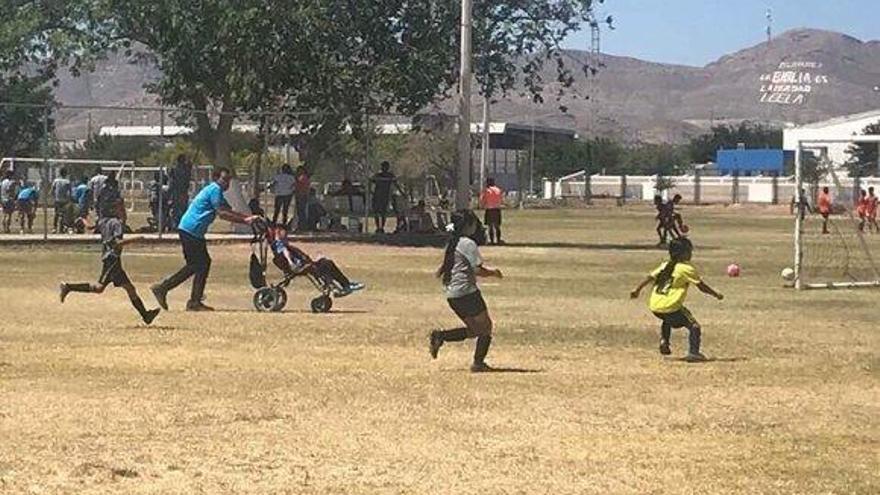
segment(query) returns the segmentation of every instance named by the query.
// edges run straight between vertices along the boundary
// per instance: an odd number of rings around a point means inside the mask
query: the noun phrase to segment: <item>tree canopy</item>
[[[851,176],[855,177],[876,176],[880,170],[878,150],[878,143],[854,143],[846,150],[849,158],[845,164],[847,170]],[[862,134],[867,135],[880,135],[880,121],[867,126],[863,129]]]
[[[772,128],[758,123],[743,122],[738,125],[721,125],[712,127],[711,131],[692,140],[690,144],[690,159],[695,163],[707,163],[716,159],[716,154],[719,149],[734,149],[741,143],[750,149],[761,148],[768,148],[781,149],[783,142],[783,134],[781,129]]]

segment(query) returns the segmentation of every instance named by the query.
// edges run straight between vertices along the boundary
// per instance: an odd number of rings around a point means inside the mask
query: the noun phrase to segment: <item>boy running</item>
[[[98,229],[101,235],[102,245],[102,271],[97,284],[83,283],[61,283],[60,288],[60,300],[62,304],[70,292],[79,292],[101,294],[111,282],[115,287],[123,288],[127,293],[132,304],[147,325],[151,324],[159,313],[160,309],[147,310],[122,265],[121,259],[123,247],[142,240],[138,238],[123,239],[124,231],[124,221],[126,214],[123,200],[118,200],[113,203],[107,205],[98,222]]]
[[[503,192],[501,188],[496,186],[495,179],[490,177],[486,181],[486,186],[480,197],[480,205],[485,209],[484,218],[484,222],[487,227],[490,244],[504,244],[501,235],[502,213],[501,208],[503,204]]]
[[[18,181],[14,177],[14,172],[11,170],[5,170],[3,181],[0,181],[0,207],[2,207],[2,223],[3,231],[8,234],[11,230],[12,216],[15,211],[19,185]]]
[[[689,286],[693,283],[702,292],[722,301],[723,296],[703,282],[694,266],[690,263],[693,247],[687,238],[671,240],[669,247],[670,260],[663,263],[642,281],[630,294],[632,299],[638,298],[643,288],[653,283],[653,288],[649,302],[649,308],[656,317],[662,321],[659,350],[662,355],[671,355],[670,342],[672,328],[687,328],[689,332],[689,351],[685,359],[689,362],[703,362],[707,358],[700,352],[701,340],[701,327],[690,312],[684,305]]]
[[[817,201],[817,210],[823,219],[822,232],[824,234],[828,234],[828,224],[829,218],[832,212],[832,207],[833,203],[828,186],[822,188],[822,190],[818,196]]]
[[[477,284],[477,277],[492,277],[503,278],[502,271],[484,265],[475,238],[482,231],[479,220],[471,210],[459,210],[452,215],[451,236],[446,248],[443,262],[436,272],[436,276],[442,279],[449,306],[466,326],[450,330],[439,330],[431,333],[429,343],[429,352],[435,360],[440,349],[445,342],[459,342],[473,337],[477,340],[471,372],[485,372],[493,369],[484,362],[492,340],[493,323],[489,315],[486,304]]]
[[[25,227],[27,227],[27,232],[32,234],[33,224],[36,214],[36,210],[39,194],[35,187],[30,185],[24,185],[17,196],[16,207],[19,213],[19,221],[21,233],[25,233]]]

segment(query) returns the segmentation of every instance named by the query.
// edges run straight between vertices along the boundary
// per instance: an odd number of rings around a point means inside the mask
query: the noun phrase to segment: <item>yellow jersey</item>
[[[649,301],[649,308],[652,312],[663,314],[674,313],[682,308],[690,285],[702,283],[700,277],[694,266],[688,262],[678,262],[675,266],[673,273],[669,280],[662,286],[654,285]],[[667,265],[668,261],[663,263],[650,274],[656,280],[660,273]]]

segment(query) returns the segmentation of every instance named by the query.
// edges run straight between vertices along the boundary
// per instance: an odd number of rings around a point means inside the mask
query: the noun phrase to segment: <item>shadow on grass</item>
[[[141,330],[164,331],[169,331],[182,330],[182,328],[180,327],[164,325],[149,325],[142,324],[138,325],[132,325],[121,327],[125,330]]]
[[[539,373],[545,373],[545,370],[541,369],[535,369],[511,367],[493,367],[492,370],[475,373],[466,368],[456,369],[447,369],[443,372],[465,372],[476,375],[480,374],[503,373],[528,374]]]
[[[687,361],[685,357],[679,357],[677,358],[672,358],[669,360],[680,362],[684,362],[690,364],[704,364],[717,362],[720,363],[725,363],[744,362],[750,359],[746,357],[708,357],[705,361],[697,362],[692,363]]]
[[[537,248],[558,249],[602,250],[635,251],[666,251],[668,247],[655,244],[621,244],[599,243],[578,243],[556,242],[508,242],[501,247]],[[700,246],[700,250],[714,250],[718,248],[709,246]]]
[[[247,313],[262,314],[254,309],[217,309],[212,313],[227,314]],[[308,309],[291,309],[275,312],[263,312],[266,314],[318,314],[320,313],[315,313]],[[366,314],[371,313],[371,311],[363,310],[332,310],[326,314]]]

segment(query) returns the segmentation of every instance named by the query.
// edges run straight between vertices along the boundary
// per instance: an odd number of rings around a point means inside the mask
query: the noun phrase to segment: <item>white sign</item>
[[[830,83],[829,77],[821,72],[822,64],[815,62],[781,62],[775,71],[760,75],[760,102],[765,103],[788,105],[801,105],[805,103],[808,95],[812,94],[820,87]]]

